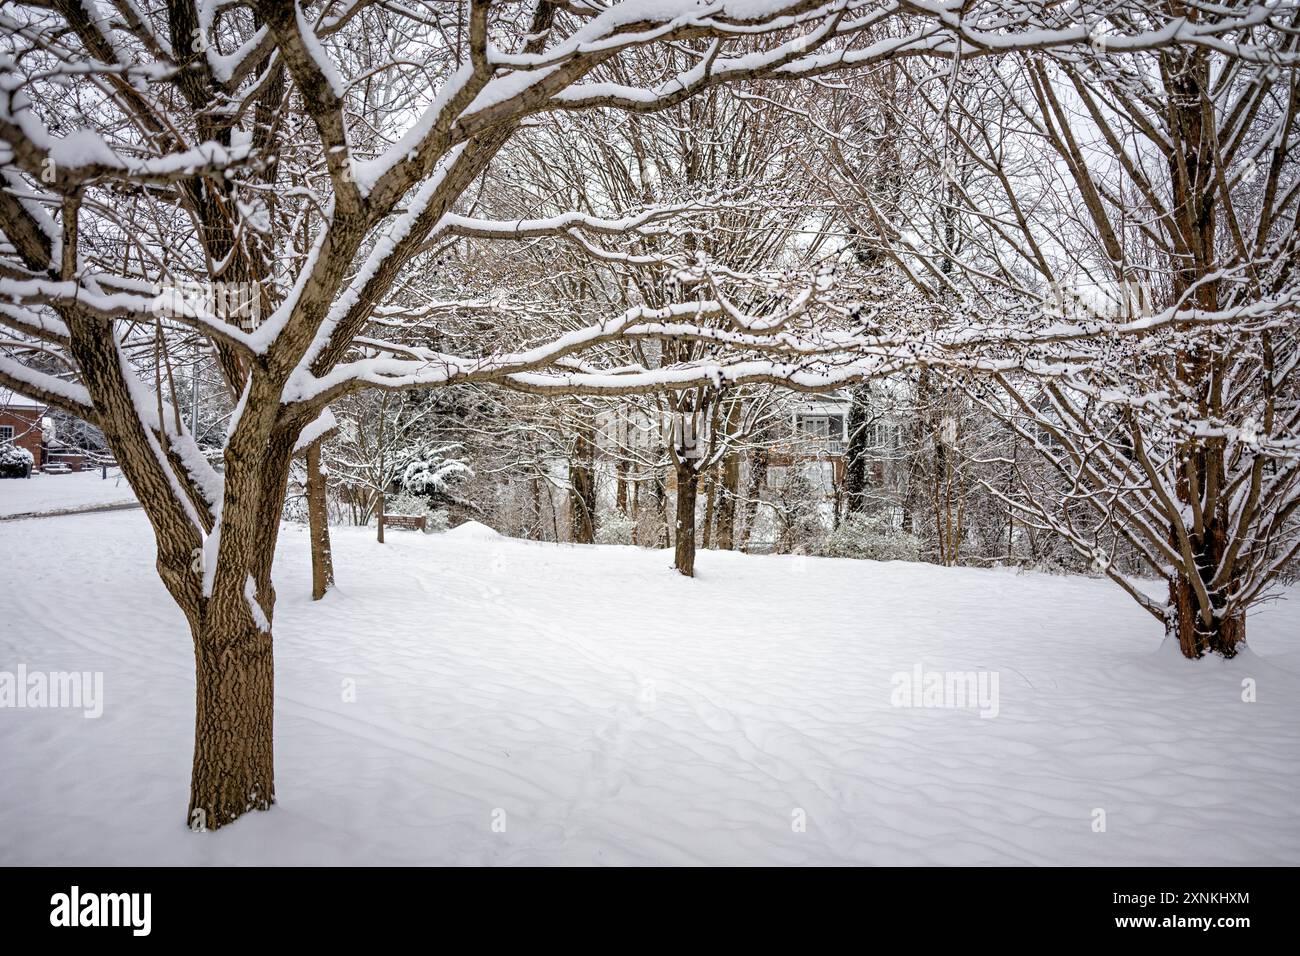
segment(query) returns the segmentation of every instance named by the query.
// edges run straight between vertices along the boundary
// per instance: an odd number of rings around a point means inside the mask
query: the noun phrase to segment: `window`
[[[808,415],[803,417],[802,422],[803,429],[809,436],[825,438],[829,436],[830,432],[830,419],[826,416],[816,416]]]
[[[877,421],[872,425],[869,435],[871,446],[880,451],[892,452],[902,448],[904,441],[904,436],[902,426],[895,423]]]
[[[0,426],[0,442],[8,442],[12,441],[14,434],[14,428],[11,426]]]

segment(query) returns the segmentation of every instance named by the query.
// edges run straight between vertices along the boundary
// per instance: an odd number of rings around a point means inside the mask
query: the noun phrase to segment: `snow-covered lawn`
[[[134,502],[136,498],[130,486],[117,469],[109,469],[107,479],[101,478],[100,468],[86,471],[64,474],[33,473],[29,479],[0,479],[0,517],[18,514],[64,510]]]
[[[1274,603],[1251,619],[1251,651],[1235,661],[1188,663],[1162,650],[1156,626],[1109,583],[1078,578],[840,560],[701,553],[695,581],[672,574],[668,554],[627,548],[539,545],[462,530],[439,536],[393,531],[382,547],[366,532],[334,529],[340,588],[319,605],[309,601],[306,533],[286,527],[277,566],[277,807],[212,835],[184,829],[192,728],[192,653],[183,622],[155,577],[150,531],[140,511],[41,520],[38,548],[27,548],[35,523],[0,523],[0,548],[23,559],[6,565],[0,670],[103,670],[105,707],[99,720],[72,710],[0,710],[0,863],[600,863],[1151,864],[1300,863],[1300,650],[1293,604]],[[922,670],[997,672],[999,713],[892,706],[894,674]],[[1244,678],[1256,680],[1258,702],[1242,702]]]

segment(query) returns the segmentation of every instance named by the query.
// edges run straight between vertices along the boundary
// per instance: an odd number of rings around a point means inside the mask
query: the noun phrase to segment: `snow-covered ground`
[[[1251,650],[1235,661],[1185,662],[1161,648],[1157,627],[1111,584],[1079,578],[841,560],[701,553],[697,580],[672,574],[666,552],[531,544],[460,529],[437,537],[393,530],[382,547],[366,532],[334,529],[340,588],[318,605],[309,601],[307,537],[300,528],[285,528],[277,566],[277,806],[214,834],[191,834],[183,827],[192,737],[192,652],[183,621],[155,577],[150,532],[140,511],[0,523],[0,548],[23,559],[7,565],[0,628],[0,670],[102,670],[105,711],[95,720],[71,710],[0,710],[0,864],[218,863],[1300,864],[1300,649],[1293,603],[1273,603],[1250,620]],[[998,713],[895,706],[894,674],[921,670],[996,672]],[[1242,702],[1244,679],[1254,679],[1258,702]]]
[[[117,469],[109,469],[107,479],[102,478],[100,468],[86,471],[64,474],[47,474],[36,472],[26,479],[0,479],[0,517],[37,512],[58,511],[134,502],[136,498],[128,483]]]

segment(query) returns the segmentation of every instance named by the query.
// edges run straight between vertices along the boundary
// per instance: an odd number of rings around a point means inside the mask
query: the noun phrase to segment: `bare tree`
[[[917,83],[904,135],[913,163],[941,175],[944,187],[902,197],[887,211],[846,162],[834,164],[883,249],[925,304],[967,324],[1016,326],[1002,335],[1003,351],[972,364],[991,373],[1001,392],[949,378],[1008,423],[1022,442],[1042,454],[1060,479],[1058,495],[1019,477],[1015,487],[986,483],[1026,525],[1059,534],[1163,624],[1188,658],[1212,652],[1231,658],[1245,636],[1246,609],[1261,598],[1300,545],[1294,514],[1300,503],[1300,463],[1293,444],[1297,420],[1297,226],[1300,213],[1300,133],[1297,129],[1296,13],[1278,11],[1259,30],[1272,59],[1246,50],[1181,47],[1131,55],[1114,39],[1136,26],[1128,17],[1098,19],[1091,50],[1057,60],[1022,55],[994,63],[967,64],[942,83]],[[1152,599],[1117,555],[1139,555],[1141,570],[1166,579],[1168,600]]]

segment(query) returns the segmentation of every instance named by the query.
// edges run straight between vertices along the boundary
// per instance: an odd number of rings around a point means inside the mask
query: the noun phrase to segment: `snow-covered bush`
[[[1,443],[0,448],[0,477],[26,477],[34,465],[34,457],[28,450],[10,443]]]
[[[874,514],[852,514],[845,518],[834,532],[828,537],[822,551],[827,556],[861,559],[919,561],[919,543],[916,536],[894,527],[887,513],[878,512]]]
[[[619,512],[615,511],[602,515],[599,519],[595,536],[596,543],[601,544],[630,545],[633,541],[633,535],[637,524],[634,519]]]
[[[34,465],[34,457],[27,449],[8,443],[0,445],[0,463],[7,464],[21,464]]]
[[[766,502],[771,516],[775,550],[779,553],[823,553],[829,524],[826,491],[813,478],[805,467],[792,467],[779,483],[775,483]]]
[[[459,460],[444,458],[443,454],[455,446],[449,446],[430,451],[417,457],[408,463],[403,471],[400,481],[403,488],[410,492],[419,492],[427,495],[446,491],[450,482],[463,477],[472,477],[473,473],[465,463]]]

